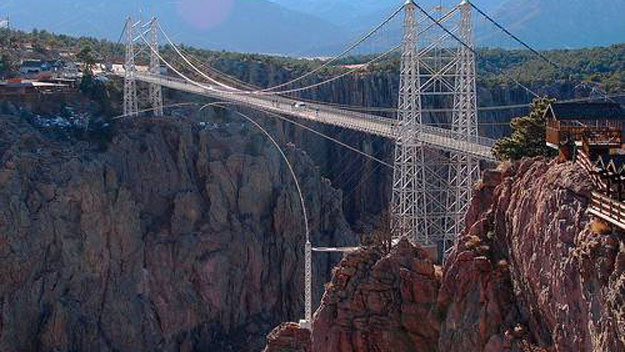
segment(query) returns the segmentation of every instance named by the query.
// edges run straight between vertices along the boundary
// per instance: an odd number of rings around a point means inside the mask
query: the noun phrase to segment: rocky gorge
[[[485,173],[483,181],[478,186],[467,217],[467,228],[443,267],[436,267],[418,247],[403,241],[388,253],[381,253],[377,248],[365,248],[346,256],[338,265],[313,320],[312,333],[303,335],[297,326],[282,324],[268,336],[266,351],[478,351],[489,352],[512,351],[604,351],[615,352],[625,350],[625,247],[622,234],[594,220],[585,213],[592,185],[575,164],[535,158],[501,166]]]
[[[54,134],[55,128],[43,128],[11,115],[0,117],[0,351],[259,351],[265,346],[265,335],[281,322],[301,318],[303,310],[303,221],[295,187],[280,155],[250,124],[225,111],[208,109],[204,116],[175,108],[171,117],[119,120],[108,142],[96,143]],[[534,158],[484,173],[468,216],[468,228],[444,267],[436,266],[421,249],[402,241],[390,253],[371,247],[341,257],[315,254],[314,302],[320,302],[311,332],[292,322],[279,325],[267,338],[267,351],[623,351],[623,247],[619,233],[597,234],[585,210],[590,186],[574,166]],[[354,228],[365,234],[389,204],[391,181],[390,170],[300,129],[250,111],[279,140],[302,183],[316,246],[350,245],[358,243]],[[336,81],[330,88],[300,97],[355,105],[392,107],[396,99],[397,73],[373,72]],[[392,142],[323,125],[312,126],[359,149],[388,160],[393,152]],[[480,105],[527,103],[526,93],[505,86],[480,90]],[[287,74],[248,64],[225,71],[240,71],[240,79],[268,86],[284,80]],[[524,112],[520,110],[485,112],[481,121],[502,123]],[[571,83],[562,83],[548,89],[561,98],[574,96]],[[484,124],[481,134],[496,137],[505,132],[506,126]],[[177,102],[198,99],[165,90],[166,100]],[[45,110],[56,110],[54,100]]]
[[[278,151],[247,123],[215,119],[209,124],[174,118],[120,120],[105,150],[85,141],[60,138],[17,117],[1,116],[0,127],[0,351],[256,351],[262,348],[265,333],[280,322],[303,315],[303,254],[304,230],[300,204],[292,179]],[[321,176],[305,152],[290,145],[285,149],[302,184],[314,242],[320,245],[343,245],[357,242],[342,214],[340,192]],[[316,300],[320,300],[321,289],[337,259],[328,255],[315,258]]]

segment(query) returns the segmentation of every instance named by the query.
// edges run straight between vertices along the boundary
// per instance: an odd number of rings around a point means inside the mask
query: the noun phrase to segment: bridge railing
[[[301,109],[311,109],[318,112],[321,115],[338,116],[342,115],[362,120],[370,121],[395,128],[396,120],[366,113],[334,108],[319,104],[311,103],[306,103],[306,107]],[[420,125],[418,128],[420,132],[434,135],[465,143],[479,144],[484,147],[492,147],[496,141],[490,138],[477,136],[470,136],[451,130],[434,126]],[[294,104],[298,100],[279,97],[276,100],[283,104]]]
[[[468,136],[459,132],[451,130],[438,127],[425,125],[421,125],[420,130],[425,133],[428,133],[452,139],[459,141],[475,144],[486,147],[491,147],[495,144],[495,140],[490,138],[478,136]]]
[[[330,124],[379,135],[389,138],[394,138],[396,120],[360,112],[335,108],[320,104],[300,102],[296,99],[271,95],[260,95],[247,92],[225,91],[221,89],[206,89],[178,78],[145,74],[138,74],[137,78],[156,83],[162,84],[168,82],[180,85],[185,90],[205,94],[228,101],[234,101],[254,107],[259,107],[267,110],[284,113],[292,113],[309,120]],[[493,139],[477,136],[468,136],[458,132],[434,126],[420,125],[416,128],[419,134],[417,140],[444,149],[468,154],[489,160],[494,160],[490,149],[495,142]]]

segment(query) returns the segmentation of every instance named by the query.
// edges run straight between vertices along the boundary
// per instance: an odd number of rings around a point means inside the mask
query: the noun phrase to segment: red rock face
[[[311,352],[311,338],[309,329],[300,328],[299,324],[290,322],[279,325],[267,336],[267,345],[263,352]]]
[[[0,352],[31,351],[178,351],[260,351],[266,334],[278,322],[303,316],[303,224],[300,205],[291,177],[276,150],[259,135],[238,123],[227,126],[204,128],[195,124],[170,118],[127,121],[118,125],[118,132],[105,151],[96,151],[84,142],[65,141],[45,136],[19,118],[0,117]],[[315,245],[346,245],[335,240],[349,238],[351,233],[342,215],[340,199],[303,152],[289,146],[287,150],[304,190]],[[315,274],[322,274],[335,263],[329,256],[314,258]]]
[[[406,241],[402,241],[386,256],[375,250],[362,250],[348,255],[335,270],[333,280],[328,285],[320,307],[314,317],[312,340],[313,351],[434,351],[438,342],[438,329],[439,323],[436,303],[439,285],[434,266],[426,257],[425,252],[411,245]]]
[[[575,165],[532,159],[515,164],[502,166],[497,174],[484,183],[473,201],[467,220],[470,225],[447,264],[440,296],[441,308],[447,312],[441,332],[440,351],[514,351],[541,348],[552,351],[624,351],[624,339],[623,322],[623,306],[615,303],[625,297],[623,269],[616,258],[625,255],[616,233],[600,236],[592,233],[587,226],[591,219],[585,212],[592,185],[585,175]]]
[[[593,233],[589,225],[592,220],[585,212],[592,185],[583,172],[571,163],[548,162],[541,159],[528,159],[518,163],[501,165],[498,170],[487,172],[479,185],[467,216],[467,228],[444,266],[442,278],[438,280],[433,266],[423,258],[423,252],[403,242],[386,257],[374,250],[364,250],[347,256],[336,269],[313,323],[312,340],[313,351],[335,351],[548,352],[596,351],[625,352],[625,246],[622,235],[616,232],[600,235]]]

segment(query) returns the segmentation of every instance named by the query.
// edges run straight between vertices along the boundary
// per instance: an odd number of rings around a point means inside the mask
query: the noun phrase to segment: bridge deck
[[[296,99],[292,99],[270,95],[262,95],[237,92],[226,92],[206,84],[207,89],[173,77],[137,74],[136,79],[147,83],[158,84],[165,87],[231,102],[238,103],[259,109],[292,116],[308,120],[342,127],[394,139],[394,120],[369,114],[333,108],[324,105],[307,103],[302,107],[295,107]],[[421,126],[417,139],[422,143],[443,150],[460,153],[484,160],[494,161],[495,159],[491,151],[494,140],[481,137],[474,137],[468,141],[460,134],[446,129],[430,126]]]

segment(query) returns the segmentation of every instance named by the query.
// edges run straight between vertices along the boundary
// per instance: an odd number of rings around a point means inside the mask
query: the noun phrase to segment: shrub
[[[612,231],[611,226],[602,220],[598,219],[594,219],[591,223],[590,225],[590,229],[593,233],[597,234],[602,235],[610,234]]]
[[[476,248],[481,245],[482,241],[478,236],[473,235],[468,238],[468,239],[465,243],[465,247],[470,250]]]

